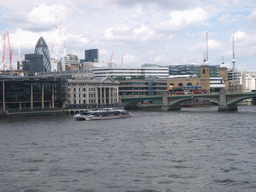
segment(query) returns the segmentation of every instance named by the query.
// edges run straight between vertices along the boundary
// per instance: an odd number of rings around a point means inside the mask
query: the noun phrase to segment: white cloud
[[[164,21],[156,25],[155,27],[158,31],[171,32],[183,31],[187,31],[193,28],[196,28],[200,26],[207,20],[208,16],[208,14],[201,8],[194,8],[196,9],[181,11],[175,11],[171,12],[170,17],[170,19]]]
[[[244,17],[244,16],[240,14],[238,15],[228,13],[223,15],[219,18],[219,22],[220,21],[225,24],[232,24],[242,20]]]
[[[32,23],[45,24],[51,23],[52,24],[56,24],[62,20],[64,20],[66,16],[66,9],[65,7],[61,5],[57,5],[47,6],[44,4],[43,4],[38,7],[34,8],[28,15],[28,17]]]
[[[205,31],[209,31],[209,56],[211,64],[218,63],[221,57],[221,51],[226,58],[227,62],[232,60],[227,57],[232,57],[231,35],[235,34],[235,39],[237,55],[237,61],[242,60],[247,57],[252,57],[254,62],[256,55],[256,35],[254,31],[254,25],[248,25],[248,18],[251,21],[256,21],[256,11],[253,4],[246,0],[226,0],[206,1],[200,0],[196,1],[182,0],[132,0],[128,1],[124,0],[55,0],[51,1],[47,0],[16,0],[14,1],[1,1],[1,7],[0,24],[1,36],[5,31],[10,31],[12,48],[14,49],[14,60],[17,55],[18,49],[18,44],[20,44],[23,55],[34,52],[34,47],[40,36],[44,38],[49,48],[59,41],[59,33],[57,33],[56,25],[61,29],[66,28],[65,42],[67,49],[67,53],[71,53],[77,55],[79,59],[84,59],[84,49],[92,49],[96,48],[100,50],[100,61],[105,60],[109,61],[112,52],[114,52],[114,62],[120,63],[122,54],[124,54],[124,65],[139,65],[145,63],[169,64],[176,63],[196,63],[201,64],[203,60],[203,52],[205,52]],[[18,33],[15,28],[19,26],[22,30]],[[0,38],[0,47],[4,44]],[[251,15],[247,16],[248,10],[251,11]]]
[[[139,26],[132,26],[133,28],[128,27],[126,26],[108,29],[107,29],[105,33],[105,37],[107,40],[120,41],[126,41],[133,42],[137,41],[138,42],[149,41],[152,39],[156,38],[155,31],[151,29],[147,26],[143,25]]]
[[[214,40],[210,40],[209,39],[208,44],[209,49],[218,49],[220,47],[221,43],[222,42]]]
[[[53,30],[57,25],[61,23],[67,19],[67,11],[65,7],[61,5],[54,5],[48,6],[44,4],[41,5],[30,10],[29,12],[25,12],[24,10],[20,11],[17,13],[12,12],[10,15],[3,15],[3,20],[8,23],[12,25],[14,28],[18,27],[25,30],[39,32]]]
[[[248,19],[255,22],[256,20],[256,8],[248,17]]]

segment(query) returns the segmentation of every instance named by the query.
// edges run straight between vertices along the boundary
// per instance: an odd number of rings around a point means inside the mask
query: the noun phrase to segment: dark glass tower
[[[85,62],[99,62],[98,55],[98,49],[91,49],[89,50],[85,50]]]
[[[41,37],[40,37],[37,43],[35,48],[35,52],[36,54],[40,54],[43,55],[43,60],[44,72],[52,71],[51,70],[51,66],[50,55],[47,44],[46,44],[45,40]]]
[[[24,71],[35,72],[44,72],[44,70],[43,59],[44,59],[42,54],[25,54],[25,63],[23,63],[24,68],[23,69]],[[31,62],[26,62],[26,61],[30,61]]]

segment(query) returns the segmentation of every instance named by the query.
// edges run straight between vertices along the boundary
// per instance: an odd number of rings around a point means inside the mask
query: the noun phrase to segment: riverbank
[[[63,115],[74,114],[78,113],[89,110],[87,109],[73,109],[55,108],[53,109],[32,109],[18,110],[4,111],[6,112],[1,111],[0,114],[0,118],[21,117],[38,116],[48,116]]]

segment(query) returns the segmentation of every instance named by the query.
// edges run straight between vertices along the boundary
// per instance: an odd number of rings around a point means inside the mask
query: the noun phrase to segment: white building
[[[228,81],[233,83],[234,84],[242,85],[242,73],[237,71],[238,70],[228,69]]]
[[[254,72],[244,72],[243,75],[243,91],[251,91],[256,89],[256,73]]]
[[[167,67],[143,67],[139,68],[125,67],[105,67],[103,68],[91,68],[79,70],[64,71],[52,72],[42,72],[38,73],[39,76],[44,75],[51,75],[53,74],[70,76],[74,78],[80,78],[84,77],[93,76],[97,78],[109,77],[113,78],[120,77],[124,77],[127,79],[131,79],[134,77],[148,77],[156,79],[167,79],[169,76],[169,68]]]
[[[169,68],[167,67],[143,67],[139,68],[123,67],[111,67],[107,68],[92,68],[91,70],[93,73],[95,77],[104,77],[108,76],[113,78],[118,77],[124,77],[128,79],[130,79],[133,77],[144,77],[161,78],[165,79],[169,77]]]
[[[116,67],[118,66],[114,63],[102,62],[82,62],[82,68],[85,69],[100,68],[107,68],[112,67]]]
[[[68,102],[67,102],[69,106],[90,107],[90,106],[94,107],[101,106],[114,106],[118,105],[119,101],[119,97],[118,88],[119,83],[108,77],[99,80],[95,79],[68,79]]]
[[[220,90],[221,89],[225,89],[225,84],[222,78],[223,77],[210,77],[210,88],[211,92],[219,92]]]

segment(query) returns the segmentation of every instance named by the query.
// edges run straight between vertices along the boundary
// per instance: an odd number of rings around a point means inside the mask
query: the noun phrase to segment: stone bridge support
[[[167,95],[168,93],[167,92],[163,92],[162,97],[162,104],[163,102],[162,108],[161,106],[162,111],[168,111],[169,109],[168,100]]]
[[[161,109],[163,110],[161,111],[176,111],[181,110],[181,108],[179,104],[175,105],[171,105],[170,107],[169,103],[168,98],[167,99],[168,92],[163,92],[162,98],[162,102],[163,104]]]
[[[236,104],[232,105],[227,105],[226,97],[226,93],[224,89],[221,89],[219,95],[219,106],[218,111],[235,111],[237,110],[237,106]]]
[[[256,105],[256,97],[253,97],[252,100],[252,105]]]

